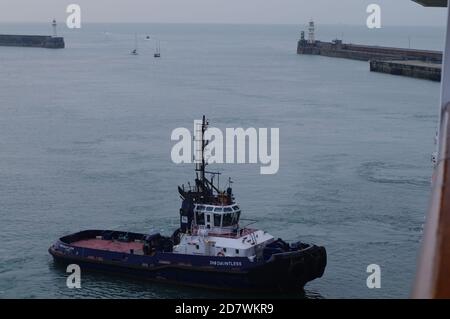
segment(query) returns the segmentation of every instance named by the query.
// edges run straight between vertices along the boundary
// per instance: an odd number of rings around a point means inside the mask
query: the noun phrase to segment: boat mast
[[[138,42],[137,33],[135,33],[135,49],[134,47],[135,51],[136,53],[138,49]]]
[[[206,120],[205,115],[203,115],[201,127],[201,147],[200,151],[201,161],[196,163],[196,171],[199,172],[199,179],[203,182],[205,182],[205,169],[207,164],[206,164],[204,156],[204,150],[208,143],[205,141],[204,136],[205,132],[207,129],[208,124]]]

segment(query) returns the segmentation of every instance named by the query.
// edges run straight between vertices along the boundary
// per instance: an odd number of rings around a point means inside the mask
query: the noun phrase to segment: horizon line
[[[303,23],[267,23],[239,22],[160,22],[136,21],[132,22],[118,21],[86,21],[82,24],[180,24],[203,25],[253,25],[257,26],[259,25],[290,26],[307,26],[307,22]],[[385,27],[435,27],[439,28],[440,27],[444,28],[445,26],[444,21],[442,25],[436,24],[425,24],[421,25],[403,24],[385,24],[381,29]],[[51,23],[52,17],[48,22],[38,21],[0,21],[0,24],[44,24]],[[366,27],[366,24],[344,23],[321,23],[315,25],[320,26],[334,26],[338,25],[343,26],[347,26],[356,27],[354,26]]]

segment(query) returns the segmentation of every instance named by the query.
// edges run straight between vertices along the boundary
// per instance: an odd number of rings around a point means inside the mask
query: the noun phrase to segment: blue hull
[[[55,261],[67,264],[78,264],[82,270],[92,270],[110,272],[130,276],[135,276],[148,280],[214,289],[250,291],[294,291],[302,289],[307,282],[322,276],[326,265],[326,253],[324,248],[312,245],[304,246],[300,249],[287,252],[274,254],[267,259],[252,263],[247,257],[225,257],[184,255],[167,252],[158,252],[152,256],[110,251],[72,246],[70,241],[88,236],[93,236],[106,231],[85,231],[61,238],[60,240],[49,248],[49,253],[54,257]],[[114,232],[138,238],[146,235],[120,232]]]

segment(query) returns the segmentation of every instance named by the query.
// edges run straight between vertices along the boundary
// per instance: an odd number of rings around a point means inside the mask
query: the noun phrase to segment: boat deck
[[[114,240],[108,240],[92,238],[92,239],[81,240],[70,244],[77,247],[95,249],[116,252],[125,253],[129,253],[132,249],[134,254],[143,254],[143,243],[139,242],[125,242]]]

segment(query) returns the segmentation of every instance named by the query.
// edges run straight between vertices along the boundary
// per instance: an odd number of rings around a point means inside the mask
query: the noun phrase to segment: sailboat
[[[158,40],[158,45],[157,45],[155,54],[154,55],[155,58],[159,58],[161,57],[160,48],[160,43]]]
[[[138,45],[137,34],[135,34],[135,44],[134,48],[131,52],[132,55],[138,55]]]

